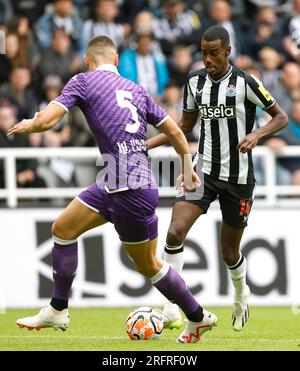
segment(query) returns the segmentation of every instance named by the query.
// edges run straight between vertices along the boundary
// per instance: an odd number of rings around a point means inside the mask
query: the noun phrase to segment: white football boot
[[[246,323],[248,319],[250,314],[249,312],[249,308],[248,304],[250,295],[250,290],[249,286],[246,286],[246,294],[243,296],[239,298],[235,297],[234,301],[232,319],[232,326],[235,331],[241,331],[243,327]]]
[[[187,320],[185,320],[186,324],[186,328],[185,329],[179,336],[176,341],[178,343],[195,343],[200,341],[201,340],[201,336],[207,331],[212,330],[213,327],[217,326],[217,316],[212,313],[205,310],[203,310],[203,312],[204,316],[202,321],[200,322],[194,322]]]
[[[178,329],[183,325],[182,316],[178,306],[175,304],[170,303],[166,303],[164,306],[163,312],[162,312],[164,324],[164,329]]]
[[[29,331],[34,329],[39,330],[43,328],[52,328],[56,330],[60,329],[64,331],[68,328],[70,320],[68,309],[65,309],[59,312],[49,305],[48,307],[41,309],[37,315],[29,317],[22,318],[17,320],[16,323],[20,328],[27,328]]]

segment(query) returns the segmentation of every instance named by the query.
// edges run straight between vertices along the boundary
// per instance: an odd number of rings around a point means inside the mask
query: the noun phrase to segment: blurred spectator
[[[74,0],[74,3],[76,7],[77,8],[81,18],[84,20],[88,19],[93,17],[94,3],[97,1],[95,0]]]
[[[146,8],[149,11],[156,17],[157,17],[161,16],[161,12],[160,5],[161,0],[147,0],[147,4],[148,4]],[[127,0],[129,1],[131,0]]]
[[[292,108],[290,112],[290,116],[289,125],[277,135],[284,140],[287,144],[292,145],[300,145],[300,100],[295,100],[293,103]]]
[[[39,112],[43,109],[52,101],[56,99],[59,95],[63,87],[62,79],[57,75],[52,75],[48,75],[44,81],[43,86],[45,98],[39,105]],[[57,133],[60,133],[61,139],[61,144],[65,144],[69,142],[70,138],[70,129],[68,123],[67,115],[65,115],[55,126],[52,130]],[[48,132],[43,133],[47,134]]]
[[[148,9],[149,5],[148,3],[150,3],[153,1],[141,0],[134,0],[136,1],[128,0],[124,0],[118,3],[122,6],[120,6],[120,14],[122,21],[127,23],[132,24],[136,16],[139,12],[143,10]]]
[[[277,84],[272,91],[273,96],[280,104],[284,111],[288,113],[291,111],[293,100],[297,100],[300,99],[300,67],[297,63],[289,62],[284,65],[283,67],[281,79]]]
[[[279,185],[288,185],[292,184],[292,173],[287,167],[284,159],[278,158],[276,162],[276,183]],[[279,137],[275,136],[268,139],[264,142],[264,145],[271,149],[274,153],[278,153],[283,148],[287,145],[286,142]],[[257,184],[261,185],[265,184],[265,173],[262,166],[260,170],[255,165],[255,177],[257,181]]]
[[[152,50],[153,35],[147,30],[140,29],[142,30],[136,30],[137,45],[136,50],[130,49],[125,50],[120,56],[119,67],[120,74],[124,77],[144,87],[153,97],[161,96],[169,79],[167,65],[160,55],[155,54]]]
[[[190,50],[187,46],[183,45],[179,45],[174,47],[171,60],[169,64],[170,80],[175,82],[178,86],[183,87],[186,82],[188,73],[191,71],[191,67],[193,63],[193,58]]]
[[[285,142],[285,145],[300,145],[300,100],[296,100],[293,104],[290,114],[290,118],[289,125],[283,130],[278,134],[278,137]],[[300,160],[299,156],[295,158],[291,158],[281,159],[281,160],[285,166],[292,174],[292,183],[295,185],[300,185]]]
[[[293,5],[294,7],[292,15],[286,23],[285,32],[285,37],[283,43],[285,49],[291,59],[295,60],[300,63],[300,0],[293,0]]]
[[[259,60],[261,65],[262,71],[262,81],[266,90],[273,91],[276,87],[281,76],[281,72],[279,68],[283,61],[282,55],[278,53],[275,49],[269,47],[265,47],[259,51]]]
[[[70,140],[70,128],[68,122],[68,118],[66,114],[55,126],[52,130],[43,133],[44,141],[48,146],[52,147],[54,142],[56,146],[64,146],[69,144]],[[45,100],[39,105],[39,110],[43,109],[52,101],[59,96],[61,90],[63,86],[61,79],[58,75],[48,75],[45,80],[43,86],[45,96]]]
[[[279,13],[282,12],[287,12],[291,9],[290,4],[292,0],[244,0],[245,6],[245,13],[249,18],[253,18],[258,8],[262,6],[272,7],[275,11]]]
[[[176,122],[179,122],[180,119],[182,114],[182,90],[176,83],[170,82],[165,86],[165,91],[162,97],[161,102],[160,104],[163,109],[165,109]]]
[[[9,78],[9,82],[5,83],[0,86],[0,97],[7,99],[13,104],[17,107],[18,113],[18,120],[21,120],[25,118],[33,117],[37,109],[37,100],[35,94],[31,88],[29,87],[31,82],[31,75],[29,70],[27,67],[17,66],[12,69]]]
[[[245,54],[240,54],[234,59],[233,64],[236,65],[234,66],[243,70],[248,70],[248,69],[253,67],[254,62],[250,56]]]
[[[39,66],[39,71],[43,80],[45,79],[47,75],[54,74],[58,75],[61,79],[65,82],[73,75],[79,71],[82,65],[81,58],[75,54],[71,47],[71,42],[70,38],[63,29],[56,29],[53,33],[53,37],[52,46],[46,51],[42,55],[41,60]]]
[[[116,22],[116,18],[119,12],[118,6],[116,0],[98,0],[95,11],[96,17],[94,20],[87,20],[84,25],[84,29],[83,31],[84,37],[84,41],[85,49],[87,48],[88,42],[92,37],[99,35],[104,35],[110,37],[114,41],[115,45],[119,48],[130,35],[131,27],[129,24],[123,24]]]
[[[134,30],[137,30],[142,29],[146,31],[146,29],[149,33],[154,31],[153,27],[154,25],[154,18],[152,13],[148,11],[144,10],[137,14],[134,20]]]
[[[185,9],[185,2],[181,0],[162,0],[162,16],[159,18],[155,18],[154,23],[154,29],[153,29],[155,38],[160,41],[163,51],[167,56],[171,55],[173,47],[178,44],[182,44],[190,46],[192,52],[195,52],[198,48],[201,36],[200,25],[200,21],[198,16],[194,11]]]
[[[7,26],[7,32],[16,34],[18,38],[18,55],[15,59],[15,64],[29,66],[32,72],[36,67],[38,63],[39,59],[39,51],[35,39],[34,35],[30,28],[30,26],[27,17],[19,17],[15,16]]]
[[[4,25],[10,21],[12,19],[13,15],[13,9],[11,4],[11,0],[0,0],[0,26],[3,25]]]
[[[238,20],[232,18],[232,12],[231,5],[225,0],[214,0],[209,8],[209,18],[205,17],[201,18],[203,31],[209,27],[213,25],[220,25],[224,27],[228,32],[230,36],[230,42],[232,49],[230,59],[234,60],[238,54],[243,53],[243,31],[242,26]]]
[[[289,113],[290,118],[289,125],[275,136],[265,141],[265,145],[266,145],[275,152],[278,153],[283,148],[288,145],[300,145],[300,100],[294,101],[290,112]],[[300,185],[300,160],[299,156],[297,157],[279,158],[277,162],[278,179],[278,183],[287,185],[289,184]]]
[[[9,33],[6,35],[5,42],[5,48],[6,53],[4,54],[0,54],[0,84],[9,80],[9,76],[11,72],[14,65],[18,64],[19,60],[20,50],[19,45],[19,41],[18,37],[16,33]]]
[[[71,132],[68,120],[68,115],[65,115],[55,126],[54,128],[43,133],[38,133],[30,134],[29,138],[30,144],[34,147],[42,147],[55,148],[67,146],[70,144]],[[63,159],[56,157],[58,158],[51,158],[47,167],[47,172],[44,171],[44,175],[50,184],[54,182],[53,186],[76,186],[75,173],[75,166],[72,161]],[[40,111],[59,95],[63,85],[59,76],[55,75],[49,75],[45,80],[43,85],[45,97],[46,99],[38,106]]]
[[[143,30],[144,33],[154,33],[154,17],[152,13],[148,11],[144,10],[143,10],[136,15],[134,22],[134,30]],[[151,47],[154,54],[161,54],[161,57],[164,58],[164,55],[162,51],[160,43],[157,40],[153,39],[152,42]],[[128,47],[132,49],[136,49],[136,36],[134,32],[130,37],[128,43]]]
[[[252,58],[257,60],[259,51],[263,48],[267,46],[271,47],[281,53],[283,52],[282,44],[283,28],[282,21],[277,15],[275,11],[272,7],[263,6],[263,7],[258,8],[255,17],[255,21],[249,31],[247,35],[247,51]]]
[[[7,137],[7,130],[17,123],[16,109],[7,102],[1,102],[0,107],[0,148],[12,148],[23,147],[27,148],[30,147],[28,140],[28,136],[23,134]],[[34,159],[21,159],[17,161],[17,183],[19,187],[46,187],[46,183],[42,178],[37,175],[37,161]],[[3,188],[5,185],[5,177],[3,159],[0,163],[0,188]]]
[[[53,37],[54,30],[58,28],[60,29],[64,29],[65,33],[70,37],[72,47],[75,52],[82,55],[84,46],[83,42],[82,31],[83,23],[81,19],[78,14],[76,14],[74,5],[72,0],[53,0],[53,8],[49,10],[40,17],[36,25],[36,33],[40,49],[47,50],[51,45]]]
[[[43,13],[45,6],[49,1],[50,0],[10,0],[13,5],[14,13],[15,15],[26,18],[31,26],[34,24]]]

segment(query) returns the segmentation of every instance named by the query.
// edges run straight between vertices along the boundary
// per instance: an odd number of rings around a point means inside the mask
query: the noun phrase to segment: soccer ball
[[[163,318],[161,314],[157,311],[149,307],[140,307],[129,314],[126,320],[125,324],[125,328],[128,335],[131,340],[153,340],[159,338],[163,330]]]

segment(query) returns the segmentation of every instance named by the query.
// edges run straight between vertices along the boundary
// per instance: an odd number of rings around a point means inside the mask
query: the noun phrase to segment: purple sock
[[[66,301],[68,300],[71,292],[71,288],[75,275],[77,267],[78,261],[78,246],[77,242],[67,245],[62,246],[55,242],[52,252],[53,266],[53,271],[54,287],[52,297],[58,299]]]
[[[170,266],[166,274],[164,274],[162,278],[155,282],[153,282],[153,285],[170,301],[177,304],[180,307],[187,317],[189,319],[193,321],[198,322],[202,321],[203,317],[202,308],[199,304],[194,298],[191,292],[182,277]]]

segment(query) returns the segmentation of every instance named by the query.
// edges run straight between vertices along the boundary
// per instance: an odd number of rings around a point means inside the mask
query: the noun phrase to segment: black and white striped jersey
[[[202,172],[222,180],[239,184],[255,184],[251,152],[243,154],[237,150],[238,143],[248,134],[252,131],[255,118],[256,106],[266,109],[273,107],[276,103],[273,97],[266,91],[261,82],[254,77],[239,69],[231,66],[227,74],[216,82],[210,77],[205,69],[198,70],[189,75],[184,92],[183,110],[187,112],[199,112],[198,120],[200,121],[198,152],[203,158]]]

